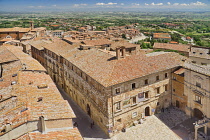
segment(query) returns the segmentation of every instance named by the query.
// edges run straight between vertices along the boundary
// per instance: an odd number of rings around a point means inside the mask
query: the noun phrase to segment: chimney
[[[40,129],[41,133],[45,133],[46,131],[46,126],[45,121],[43,116],[40,116],[39,119],[40,119],[41,129],[40,127],[41,131]]]
[[[34,26],[33,21],[30,21],[30,27],[32,31],[34,28]]]
[[[116,48],[116,55],[117,59],[125,58],[125,47],[124,46]]]

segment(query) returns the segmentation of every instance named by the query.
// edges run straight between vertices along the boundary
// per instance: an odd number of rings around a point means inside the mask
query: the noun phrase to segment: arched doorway
[[[176,107],[179,108],[180,108],[180,104],[179,101],[176,100]]]
[[[150,116],[150,107],[149,106],[145,108],[145,116]]]
[[[87,112],[89,116],[91,116],[91,112],[89,104],[87,104]]]
[[[194,117],[198,118],[199,119],[203,119],[204,117],[203,113],[198,109],[196,108],[194,108]]]

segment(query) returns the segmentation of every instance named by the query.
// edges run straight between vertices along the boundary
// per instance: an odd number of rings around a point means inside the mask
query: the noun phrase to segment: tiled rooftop
[[[190,45],[181,44],[177,44],[163,43],[154,43],[154,44],[153,48],[160,49],[167,49],[181,51],[185,52],[189,52],[190,50]]]
[[[75,129],[70,129],[66,130],[56,131],[48,132],[47,134],[43,134],[39,132],[33,132],[26,134],[22,136],[15,140],[83,140],[83,139],[80,134],[77,128],[73,128]]]
[[[96,40],[86,40],[82,42],[86,45],[101,46],[99,45],[111,44],[110,40],[106,39],[100,39]]]
[[[172,37],[167,33],[153,33],[153,38],[167,38],[167,39]]]
[[[3,46],[1,46],[0,49],[0,56],[1,60],[0,58],[0,63],[8,62],[18,60],[18,59],[14,54],[9,51]]]
[[[38,40],[36,41],[30,41],[29,44],[38,49],[39,50],[45,49],[43,47],[47,44],[51,43],[49,42],[47,42],[42,40]]]
[[[5,124],[10,124],[12,129],[13,129],[29,121],[38,121],[40,116],[44,116],[48,120],[71,119],[76,117],[73,111],[66,100],[63,99],[58,90],[56,86],[49,75],[44,72],[37,72],[32,70],[45,70],[38,62],[26,54],[21,51],[22,49],[17,46],[5,45],[7,46],[1,46],[0,49],[1,49],[0,58],[4,58],[4,55],[10,54],[11,58],[15,58],[15,61],[9,62],[14,59],[5,59],[4,62],[8,62],[2,65],[3,70],[1,79],[4,81],[0,81],[0,92],[1,98],[0,107],[0,136],[4,134],[1,130],[5,128]],[[38,132],[34,135],[34,139],[57,139],[55,138],[61,139],[66,138],[61,135],[65,134],[66,137],[72,138],[81,139],[81,137],[78,130],[74,129],[68,130],[56,131],[50,132],[44,135]],[[25,65],[29,71],[22,71],[23,62]],[[2,54],[2,50],[6,50],[6,54]],[[27,137],[23,136],[23,139],[27,139]],[[15,82],[12,84],[10,83]]]
[[[60,54],[68,52],[68,50],[70,50],[76,47],[78,47],[77,43],[76,45],[71,45],[68,43],[62,40],[58,39],[56,40],[54,40],[54,42],[50,44],[48,44],[44,47],[49,50],[50,50],[55,53],[59,55]]]
[[[111,43],[111,47],[114,51],[117,47],[125,46],[123,47],[128,48],[137,47],[138,45],[130,43],[124,40],[120,40],[122,41],[113,42]]]
[[[173,73],[177,74],[181,74],[185,72],[185,69],[183,68],[181,68],[179,69]]]
[[[0,32],[27,32],[31,29],[29,28],[25,28],[15,27],[13,28],[0,28]]]
[[[23,51],[22,53],[22,47],[18,46],[9,45],[5,45],[6,48],[12,53],[20,60],[23,67],[23,69],[28,70],[37,70],[46,71],[44,67],[36,60],[32,58],[32,57],[27,54],[26,55]]]
[[[142,54],[129,56],[123,59],[118,60],[112,55],[96,49],[87,50],[83,50],[73,49],[71,51],[61,54],[62,56],[71,62],[75,65],[80,69],[97,81],[106,87],[134,79],[140,77],[151,74],[155,72],[161,71],[167,69],[168,69],[181,65],[181,61],[182,57],[178,54],[174,53],[166,53],[158,55],[151,56],[147,56]]]

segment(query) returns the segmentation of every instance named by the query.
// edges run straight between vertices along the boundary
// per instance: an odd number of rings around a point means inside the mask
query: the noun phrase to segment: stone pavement
[[[99,140],[108,139],[108,137],[100,128],[96,123],[91,129],[90,125],[92,121],[90,117],[73,101],[62,89],[58,87],[59,90],[64,99],[68,101],[77,118],[72,120],[75,122],[77,122],[78,126],[78,130],[79,130],[81,134],[84,139],[85,140]]]
[[[130,128],[126,129],[126,131],[125,133],[121,132],[110,139],[115,140],[182,140],[182,138],[181,138],[177,135],[168,127],[160,120],[154,115],[152,116],[147,117],[143,124],[139,124]]]

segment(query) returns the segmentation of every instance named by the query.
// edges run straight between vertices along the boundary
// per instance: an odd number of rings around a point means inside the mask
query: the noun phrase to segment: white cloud
[[[110,2],[109,3],[105,4],[107,3],[97,3],[94,5],[116,5],[118,3],[114,3]]]
[[[200,6],[206,6],[206,4],[198,1],[196,3],[192,3],[189,5]]]
[[[140,6],[140,4],[136,3],[132,3],[132,5],[136,6]]]
[[[163,3],[159,3],[155,4],[153,1],[150,5],[156,6],[155,5],[159,6],[163,5]]]
[[[79,4],[74,4],[73,6],[75,7],[79,7]]]
[[[52,7],[56,7],[58,5],[52,5]]]
[[[163,5],[163,3],[158,3],[155,5]]]
[[[175,3],[172,5],[177,6],[179,5],[179,3]]]
[[[46,6],[38,6],[38,8],[44,8]]]
[[[27,6],[30,8],[35,8],[35,6]]]
[[[169,5],[171,5],[171,3],[169,2],[166,3]]]
[[[147,6],[150,4],[145,3],[146,7]]]
[[[184,4],[179,4],[182,6],[189,6],[189,4],[183,3]]]
[[[83,6],[87,6],[87,4],[74,4],[73,7],[78,7]]]
[[[176,6],[180,5],[181,6],[206,6],[206,4],[198,1],[195,3],[189,3],[191,4],[183,3],[175,3],[172,5]]]
[[[105,5],[105,3],[97,3],[94,5]]]
[[[106,5],[114,5],[118,3],[114,3],[110,2]]]
[[[124,3],[119,4],[122,5],[124,5]]]

